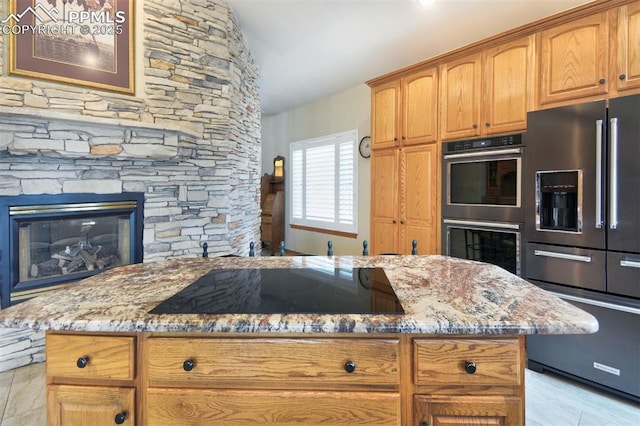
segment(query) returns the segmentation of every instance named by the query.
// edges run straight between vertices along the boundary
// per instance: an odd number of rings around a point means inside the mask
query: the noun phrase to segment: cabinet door
[[[135,425],[135,390],[130,388],[117,388],[90,386],[48,385],[47,406],[48,425],[53,426],[78,425],[105,426],[111,426],[115,424]],[[123,423],[116,422],[116,416],[119,416]]]
[[[518,426],[524,424],[523,406],[522,401],[519,397],[493,396],[476,397],[472,396],[430,396],[416,395],[414,401],[415,425],[429,425],[448,426],[471,425],[484,426],[489,425]]]
[[[427,70],[420,71],[402,79],[402,144],[407,145],[432,142],[437,141],[437,109],[438,99],[437,95],[438,81],[437,68],[431,68]]]
[[[372,110],[371,114],[372,126],[372,149],[393,147],[399,144],[398,140],[400,97],[400,81],[397,80],[372,88]]]
[[[539,104],[543,105],[590,96],[606,94],[608,90],[608,34],[607,13],[601,13],[543,31],[539,35],[540,58],[539,65],[540,78],[539,97]]]
[[[437,177],[438,153],[436,144],[430,144],[422,146],[402,149],[400,159],[400,174],[401,178],[400,187],[400,254],[411,254],[413,240],[417,241],[419,254],[436,254],[438,245],[437,240]]]
[[[454,139],[479,135],[481,87],[481,56],[480,53],[441,65],[441,139]]]
[[[384,253],[398,253],[397,239],[398,191],[399,180],[398,167],[398,149],[393,149],[378,151],[373,151],[371,159],[371,238],[370,251],[372,255]]]
[[[534,37],[530,36],[486,50],[483,54],[483,76],[484,80],[483,115],[483,134],[491,134],[526,130],[526,122],[527,112],[533,108],[533,43]]]
[[[623,6],[617,9],[618,18],[617,41],[617,66],[616,75],[612,75],[612,78],[616,78],[617,84],[617,89],[622,91],[630,89],[636,89],[640,88],[640,1]]]

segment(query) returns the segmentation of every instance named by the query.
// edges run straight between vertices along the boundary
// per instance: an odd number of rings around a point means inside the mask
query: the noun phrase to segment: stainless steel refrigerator
[[[528,117],[528,129],[525,137],[528,150],[525,174],[526,279],[596,315],[600,324],[599,332],[591,335],[533,336],[528,339],[529,368],[540,371],[548,369],[594,385],[640,402],[640,95],[635,95],[602,101],[531,112]]]

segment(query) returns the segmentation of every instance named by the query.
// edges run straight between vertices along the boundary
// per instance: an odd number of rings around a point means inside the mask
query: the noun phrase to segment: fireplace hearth
[[[0,240],[0,277],[1,307],[3,308],[51,290],[116,266],[142,262],[143,253],[142,242],[144,194],[140,193],[112,194],[29,195],[0,197],[0,233],[9,237]]]

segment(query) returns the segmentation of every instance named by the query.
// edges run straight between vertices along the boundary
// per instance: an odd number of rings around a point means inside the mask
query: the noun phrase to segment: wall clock
[[[370,158],[371,154],[371,140],[370,136],[365,136],[360,140],[359,147],[359,151],[360,155],[364,158]]]

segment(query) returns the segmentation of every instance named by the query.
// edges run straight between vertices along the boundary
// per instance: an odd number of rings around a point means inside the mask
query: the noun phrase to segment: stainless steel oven
[[[444,218],[443,223],[443,253],[449,256],[485,262],[497,265],[514,274],[522,275],[522,223],[511,223],[480,221]]]
[[[505,222],[524,222],[522,185],[524,148],[521,134],[472,140],[447,142],[443,146],[443,217],[500,221]]]

